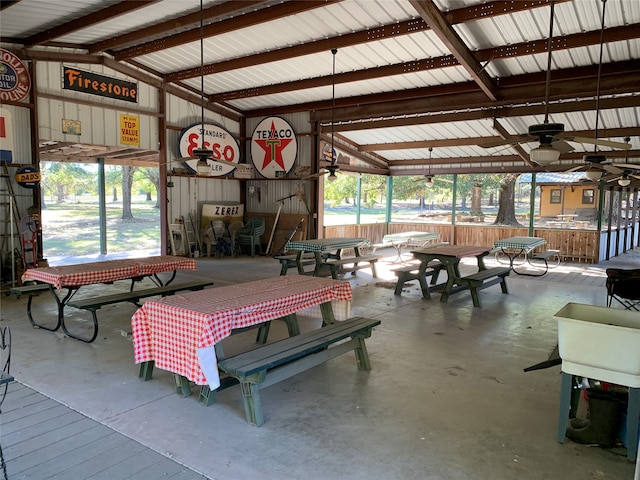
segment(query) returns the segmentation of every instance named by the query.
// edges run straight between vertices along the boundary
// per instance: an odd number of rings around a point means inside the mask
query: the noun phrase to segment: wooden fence
[[[406,231],[426,231],[439,233],[441,241],[456,244],[492,246],[496,240],[513,236],[529,236],[529,228],[486,225],[463,225],[411,223],[379,223],[371,224],[328,226],[324,227],[324,237],[330,238],[341,237],[361,237],[369,239],[373,243],[380,243],[385,234]],[[639,223],[619,229],[614,229],[609,232],[592,230],[572,229],[534,228],[533,236],[545,238],[547,242],[546,248],[560,250],[563,261],[578,263],[595,263],[620,254],[639,245]],[[606,250],[605,246],[612,244],[617,247]]]

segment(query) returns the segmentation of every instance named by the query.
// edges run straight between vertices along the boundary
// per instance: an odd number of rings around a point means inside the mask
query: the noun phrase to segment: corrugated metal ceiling
[[[477,169],[537,170],[512,147],[486,150],[476,145],[463,145],[462,139],[480,137],[490,139],[499,135],[492,118],[511,136],[526,133],[529,125],[544,122],[544,91],[550,11],[549,3],[535,0],[525,2],[461,0],[381,0],[229,2],[204,0],[204,9],[218,9],[218,16],[205,20],[204,63],[212,71],[205,76],[205,93],[231,112],[250,116],[312,110],[326,131],[332,103],[332,46],[336,46],[335,115],[339,145],[372,169],[393,174],[407,161],[406,171],[420,169],[429,163],[428,146],[415,144],[431,140],[450,140],[431,152],[432,162],[460,157],[460,162],[440,165],[450,171],[467,166]],[[136,65],[161,77],[200,67],[199,0],[132,2],[112,0],[23,0],[11,3],[0,12],[2,47],[19,50],[27,59],[33,52],[56,48],[119,57],[137,45],[145,49],[119,61]],[[565,123],[565,132],[593,133],[597,66],[600,50],[601,0],[557,0],[555,6],[553,55],[550,92],[553,105],[549,121]],[[608,138],[619,141],[631,136],[631,159],[640,161],[640,33],[640,3],[636,0],[607,0],[605,26],[616,38],[605,38],[599,132],[608,132]],[[419,11],[428,11],[435,4],[449,25],[427,29]],[[593,152],[593,146],[571,143],[576,152],[563,156],[554,169],[581,162],[580,154]],[[481,85],[473,77],[487,74],[499,99],[493,101],[482,94]],[[191,37],[153,52],[152,41],[178,34]],[[174,82],[196,94],[201,89],[198,75]],[[468,55],[452,51],[457,35]],[[395,126],[382,128],[370,120],[393,121]],[[506,59],[489,50],[514,53]],[[426,116],[430,119],[417,125],[414,118]],[[131,9],[119,15],[111,14],[117,8]],[[380,160],[390,162],[387,169],[379,169]],[[106,50],[93,52],[96,45],[106,45]],[[354,129],[353,122],[361,122],[362,129]],[[126,37],[128,43],[111,42]],[[230,94],[245,89],[253,93]],[[526,151],[537,144],[523,144]],[[515,116],[508,109],[520,109]]]

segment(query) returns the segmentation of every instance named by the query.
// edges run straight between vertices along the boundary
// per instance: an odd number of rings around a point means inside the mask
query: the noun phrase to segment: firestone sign
[[[22,101],[28,94],[31,87],[31,81],[29,73],[27,69],[19,58],[14,54],[4,49],[0,49],[0,100],[7,101]]]
[[[295,162],[297,154],[297,139],[294,131],[291,125],[286,121],[279,117],[267,117],[260,122],[255,129],[252,136],[251,147],[251,154],[253,163],[257,171],[266,178],[276,178],[283,175],[291,170]]]
[[[210,149],[213,153],[211,161],[208,162],[210,169],[208,176],[222,176],[228,174],[234,170],[239,162],[240,156],[239,144],[230,132],[218,125],[197,123],[188,127],[181,132],[179,142],[179,153],[180,157],[194,157],[193,151],[202,147],[202,140],[204,137],[204,149]],[[187,167],[195,172],[197,171],[197,159],[192,159],[184,162]]]

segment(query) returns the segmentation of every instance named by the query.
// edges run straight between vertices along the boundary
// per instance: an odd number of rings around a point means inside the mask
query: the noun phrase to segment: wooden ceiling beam
[[[186,28],[197,26],[199,31],[200,15],[199,9],[196,13],[192,13],[131,32],[94,43],[88,46],[88,51],[92,53],[115,50],[121,48],[126,45],[131,45],[140,42],[144,42],[151,38],[156,38],[160,36],[174,35]],[[263,4],[268,3],[268,0],[232,0],[204,9],[202,13],[204,22],[211,22],[218,18],[242,13],[248,9],[259,7]]]
[[[447,147],[470,146],[476,146],[484,143],[496,141],[506,137],[498,136],[493,136],[489,137],[476,137],[424,140],[403,142],[391,142],[375,144],[362,144],[357,146],[358,151],[363,152],[389,151]],[[640,136],[640,127],[631,127],[627,128],[620,128],[598,129],[598,138],[623,138],[629,136]],[[565,131],[562,136],[583,137],[593,137],[593,130],[581,130],[579,131]]]
[[[510,107],[544,101],[545,91],[544,75],[524,74],[511,77],[502,81],[499,92],[501,100],[497,102],[486,102],[486,96],[476,87],[474,91],[471,82],[433,87],[429,87],[393,92],[383,95],[367,95],[335,100],[336,108],[332,115],[330,101],[293,105],[278,110],[281,114],[309,110],[315,111],[313,120],[323,123],[330,121],[334,114],[336,122],[406,115],[414,115],[452,111],[467,111],[477,109],[485,109],[493,111],[502,107]],[[597,66],[587,66],[554,71],[557,80],[552,81],[550,101],[554,102],[561,100],[572,100],[582,97],[596,97]],[[603,65],[601,81],[601,96],[634,94],[640,81],[640,59]],[[268,108],[245,112],[247,116],[263,116]],[[388,100],[383,102],[381,96]]]
[[[448,48],[454,56],[489,99],[495,102],[498,98],[496,84],[486,71],[458,34],[447,21],[442,13],[433,2],[432,0],[410,0],[411,4],[425,21],[429,24],[431,28],[438,37]]]
[[[207,38],[275,20],[288,16],[326,6],[330,3],[335,3],[343,0],[308,0],[298,2],[286,1],[280,4],[270,6],[264,9],[212,23],[203,26],[202,35]],[[200,12],[196,13],[198,27],[189,30],[137,45],[114,52],[114,56],[117,61],[127,60],[127,59],[156,52],[200,40],[201,34],[199,24]],[[196,75],[190,76],[184,72],[181,79],[175,73],[173,81],[200,76],[200,68]]]
[[[450,67],[459,65],[458,61],[452,54],[443,56],[417,60],[355,71],[335,74],[335,83],[340,84],[386,77]],[[226,102],[237,99],[269,95],[330,85],[333,81],[333,75],[328,75],[312,78],[223,92],[208,96],[210,102]],[[547,52],[547,41],[542,39],[533,41],[481,50],[473,53],[479,61],[491,61],[499,59],[518,57],[543,53]],[[557,38],[553,41],[553,51],[562,50],[600,44],[600,30],[590,31],[590,32],[573,34]],[[617,27],[605,30],[604,43],[622,41],[640,38],[640,24],[634,24]]]
[[[161,0],[125,0],[92,13],[39,33],[26,38],[22,43],[27,47],[44,44],[54,39],[101,23],[150,5]]]
[[[329,51],[333,48],[343,48],[355,45],[378,41],[382,38],[394,38],[404,35],[413,34],[421,30],[429,30],[429,25],[422,19],[413,19],[407,21],[384,25],[325,39],[308,42],[303,44],[260,53],[218,63],[204,65],[204,74],[208,75],[236,69],[289,59],[295,57]],[[459,23],[531,9],[545,6],[549,4],[550,0],[531,0],[526,2],[500,1],[483,4],[481,8],[475,7],[466,7],[455,10],[446,14],[446,18],[452,23]],[[201,72],[199,67],[174,72],[167,77],[167,81],[177,81],[200,76]],[[213,30],[206,33],[220,34]],[[557,0],[556,3],[563,2],[571,0]],[[196,37],[199,38],[199,30]],[[286,15],[295,13],[291,12]]]

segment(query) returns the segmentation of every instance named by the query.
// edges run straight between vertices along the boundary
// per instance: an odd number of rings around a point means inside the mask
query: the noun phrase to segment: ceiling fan
[[[425,187],[428,188],[432,188],[434,185],[435,174],[431,174],[431,159],[433,148],[434,147],[429,147],[429,154],[428,173],[424,175],[425,181]],[[450,182],[452,182],[449,180],[438,176],[437,180],[441,181]],[[420,180],[416,180],[414,181],[418,181]]]
[[[564,123],[549,123],[549,105],[552,50],[554,9],[554,2],[551,2],[549,33],[547,48],[548,52],[545,91],[545,115],[543,123],[530,125],[526,134],[511,136],[496,141],[483,143],[478,146],[486,148],[532,142],[537,141],[540,145],[530,151],[530,160],[542,166],[550,164],[558,160],[561,153],[565,153],[575,150],[568,142],[572,142],[605,146],[616,149],[629,149],[632,145],[597,138],[597,129],[595,138],[572,136],[559,136],[564,133]]]

